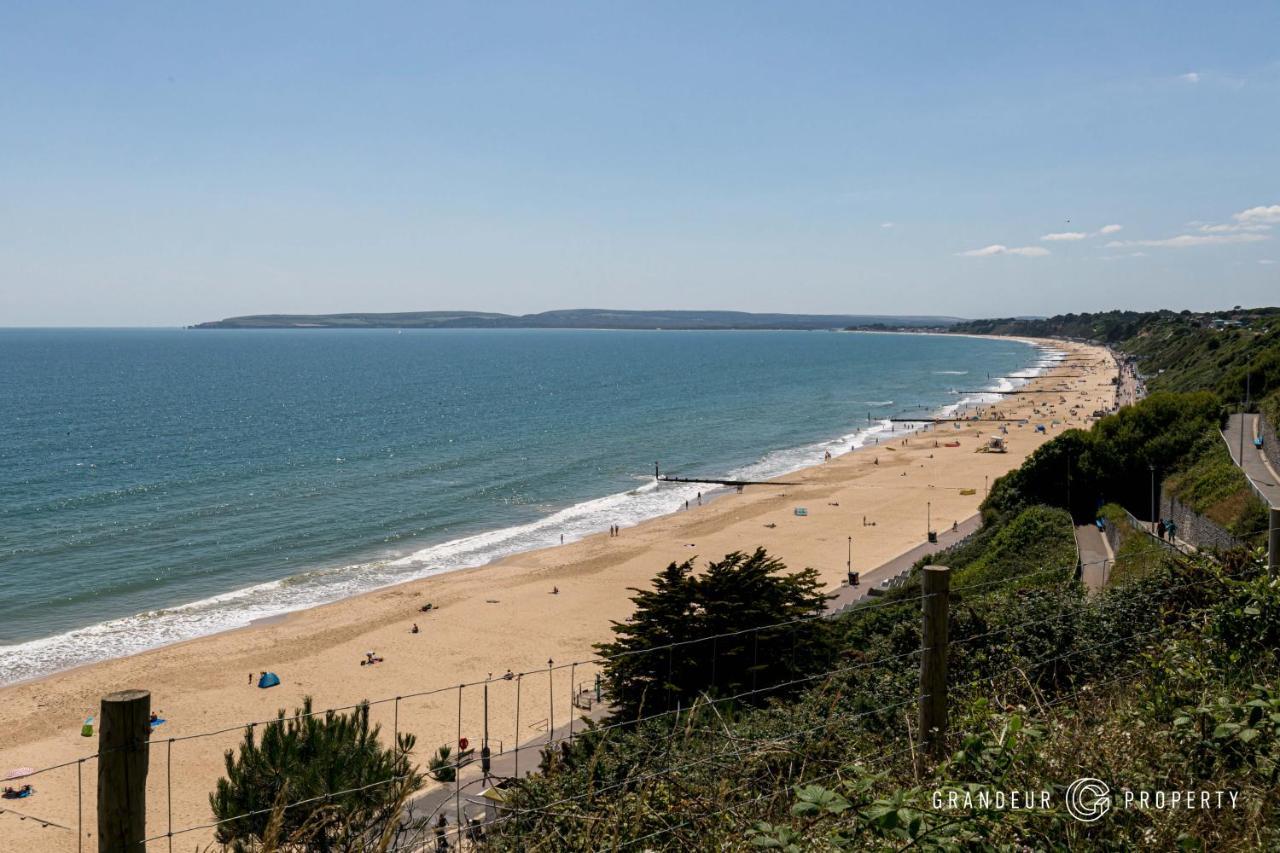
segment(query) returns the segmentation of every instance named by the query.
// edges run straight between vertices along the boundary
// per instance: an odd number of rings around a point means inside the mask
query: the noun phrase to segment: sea
[[[204,635],[408,580],[472,566],[676,511],[706,486],[655,483],[654,465],[673,475],[755,479],[783,474],[904,428],[889,417],[920,417],[991,398],[974,392],[1011,389],[1054,356],[1025,342],[942,335],[809,331],[0,329],[0,685]]]

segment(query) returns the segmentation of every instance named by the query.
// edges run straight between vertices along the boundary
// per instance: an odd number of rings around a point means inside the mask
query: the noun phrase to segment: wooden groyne
[[[916,418],[906,417],[892,417],[887,419],[891,422],[912,423],[1028,423],[1030,418],[993,418],[971,417],[955,417],[943,418],[921,417]]]
[[[688,477],[682,477],[660,474],[659,464],[655,462],[655,480],[659,482],[720,485],[740,488],[750,485],[781,486],[798,486],[804,484],[797,482],[771,481],[738,480],[714,478]]]

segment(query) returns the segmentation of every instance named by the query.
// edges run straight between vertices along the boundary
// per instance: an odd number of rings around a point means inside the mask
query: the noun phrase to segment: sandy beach
[[[243,629],[83,667],[0,690],[0,775],[15,767],[74,763],[30,779],[36,795],[20,801],[0,800],[0,851],[70,851],[94,845],[96,761],[75,762],[94,752],[97,740],[80,737],[81,724],[108,692],[132,687],[151,690],[153,707],[167,722],[154,732],[149,780],[148,835],[178,830],[211,822],[207,798],[221,772],[223,752],[240,742],[245,722],[270,719],[279,708],[294,709],[309,695],[319,709],[378,699],[371,716],[384,727],[418,735],[417,759],[422,766],[438,745],[455,743],[459,733],[478,744],[484,729],[483,689],[457,686],[512,672],[529,673],[518,681],[498,681],[488,689],[489,738],[497,752],[566,722],[575,685],[591,683],[596,671],[588,664],[548,671],[548,660],[558,665],[590,659],[592,644],[610,638],[610,620],[623,620],[630,610],[628,587],[641,586],[670,561],[704,560],[762,546],[794,568],[814,566],[833,590],[844,581],[847,537],[853,537],[853,568],[875,584],[873,570],[925,540],[927,511],[938,531],[974,515],[987,483],[1016,466],[1034,449],[1066,428],[1087,426],[1094,411],[1114,405],[1116,364],[1104,348],[1054,341],[1041,343],[1069,352],[1067,363],[985,409],[1008,418],[1008,454],[975,452],[1000,426],[990,422],[943,424],[905,439],[899,436],[779,478],[799,485],[751,487],[610,535],[605,532],[564,546],[519,554],[489,565],[403,584]],[[173,849],[190,850],[211,840],[210,829],[175,836]],[[253,685],[263,669],[279,673],[282,685],[266,691]],[[374,667],[359,664],[369,649],[385,659]],[[83,792],[83,836],[77,839],[78,797]],[[166,839],[148,849],[168,849]],[[521,690],[517,725],[516,684]]]

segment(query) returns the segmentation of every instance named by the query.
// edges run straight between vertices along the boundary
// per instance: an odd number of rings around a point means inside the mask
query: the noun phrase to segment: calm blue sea
[[[881,419],[895,413],[935,411],[962,399],[955,391],[995,386],[993,377],[1030,369],[1040,355],[1028,344],[957,337],[819,332],[391,331],[0,330],[0,684],[203,634],[396,582],[462,567],[672,511],[697,489],[653,484],[653,463],[683,474],[767,476],[819,461],[826,448],[841,452],[885,427]]]

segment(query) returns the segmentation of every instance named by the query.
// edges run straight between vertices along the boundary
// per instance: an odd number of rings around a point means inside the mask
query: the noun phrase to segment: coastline
[[[92,752],[95,742],[78,738],[79,727],[104,692],[129,686],[146,686],[170,721],[160,733],[171,738],[230,726],[220,735],[183,742],[172,766],[160,767],[153,752],[153,822],[164,812],[166,775],[174,777],[174,826],[205,822],[208,793],[221,769],[221,753],[240,739],[239,721],[269,719],[279,707],[296,707],[304,695],[314,695],[318,708],[391,696],[372,710],[376,722],[417,733],[422,754],[452,740],[458,703],[464,702],[464,729],[475,734],[481,712],[478,699],[455,686],[506,669],[545,673],[548,657],[558,662],[589,657],[591,644],[608,638],[609,621],[623,619],[630,610],[628,586],[643,585],[667,562],[697,556],[699,564],[735,549],[764,545],[794,568],[812,564],[833,589],[844,575],[846,535],[855,537],[854,569],[865,571],[911,549],[923,539],[925,502],[941,527],[970,516],[980,501],[983,482],[1011,468],[1058,429],[1039,435],[1029,427],[1011,429],[1009,455],[974,454],[981,425],[959,425],[946,431],[963,445],[946,453],[920,443],[870,446],[784,475],[803,484],[779,489],[753,487],[743,494],[722,493],[700,507],[643,521],[614,538],[601,534],[377,589],[234,629],[75,668],[0,688],[0,761],[42,767]],[[524,689],[526,721],[553,714],[563,721],[567,700],[550,704],[549,682],[562,701],[592,671],[585,666],[578,673],[560,672]],[[39,782],[40,799],[31,803],[32,812],[62,824],[75,815],[74,766]],[[513,697],[496,690],[491,703],[495,739],[510,743],[529,737],[528,726],[513,727]],[[1098,408],[1110,393],[1110,368],[1098,367],[1064,393],[1086,389]],[[284,678],[284,686],[267,692],[246,686],[245,674],[271,668]],[[1071,343],[1027,340],[1067,351],[1091,351],[1103,365],[1115,366],[1106,350]],[[1030,413],[1039,403],[1012,395],[983,408]],[[390,699],[450,683],[456,696]],[[377,649],[388,662],[370,669],[357,666],[365,649]],[[1029,386],[1062,384],[1051,372],[1031,379]],[[0,814],[0,836],[17,823]],[[1062,426],[1083,425],[1088,416],[1063,419]],[[809,506],[809,518],[795,517],[792,508]],[[416,619],[424,631],[411,636],[406,629]],[[437,605],[430,614],[417,611],[425,600]],[[876,522],[875,527],[859,527],[859,514]],[[894,441],[918,434],[893,432]]]
[[[415,543],[395,554],[362,554],[302,569],[291,575],[259,581],[213,593],[197,599],[166,604],[137,613],[125,614],[7,645],[0,644],[0,688],[23,684],[110,660],[125,658],[197,639],[277,622],[293,614],[441,574],[489,566],[519,554],[554,546],[554,532],[565,531],[560,544],[580,541],[585,521],[588,536],[602,528],[608,515],[629,528],[676,512],[683,497],[692,500],[704,487],[708,498],[723,496],[724,488],[665,484],[660,489],[648,479],[633,488],[592,496],[558,508],[537,519],[484,529],[455,538]],[[987,380],[990,395],[980,391],[925,409],[911,406],[868,420],[833,437],[817,437],[804,444],[772,448],[728,468],[721,476],[764,481],[804,470],[827,451],[838,457],[891,433],[901,435],[914,428],[906,423],[891,424],[890,417],[919,414],[923,417],[949,416],[956,411],[992,403],[1016,382]],[[1016,337],[920,331],[909,334],[1017,342],[1030,348],[1028,365],[1014,372],[1039,375],[1047,342]],[[349,590],[347,578],[366,571],[382,577]],[[870,330],[845,334],[896,336],[905,332]],[[286,589],[300,600],[283,604]],[[955,382],[967,372],[942,370],[934,373],[956,373]]]

